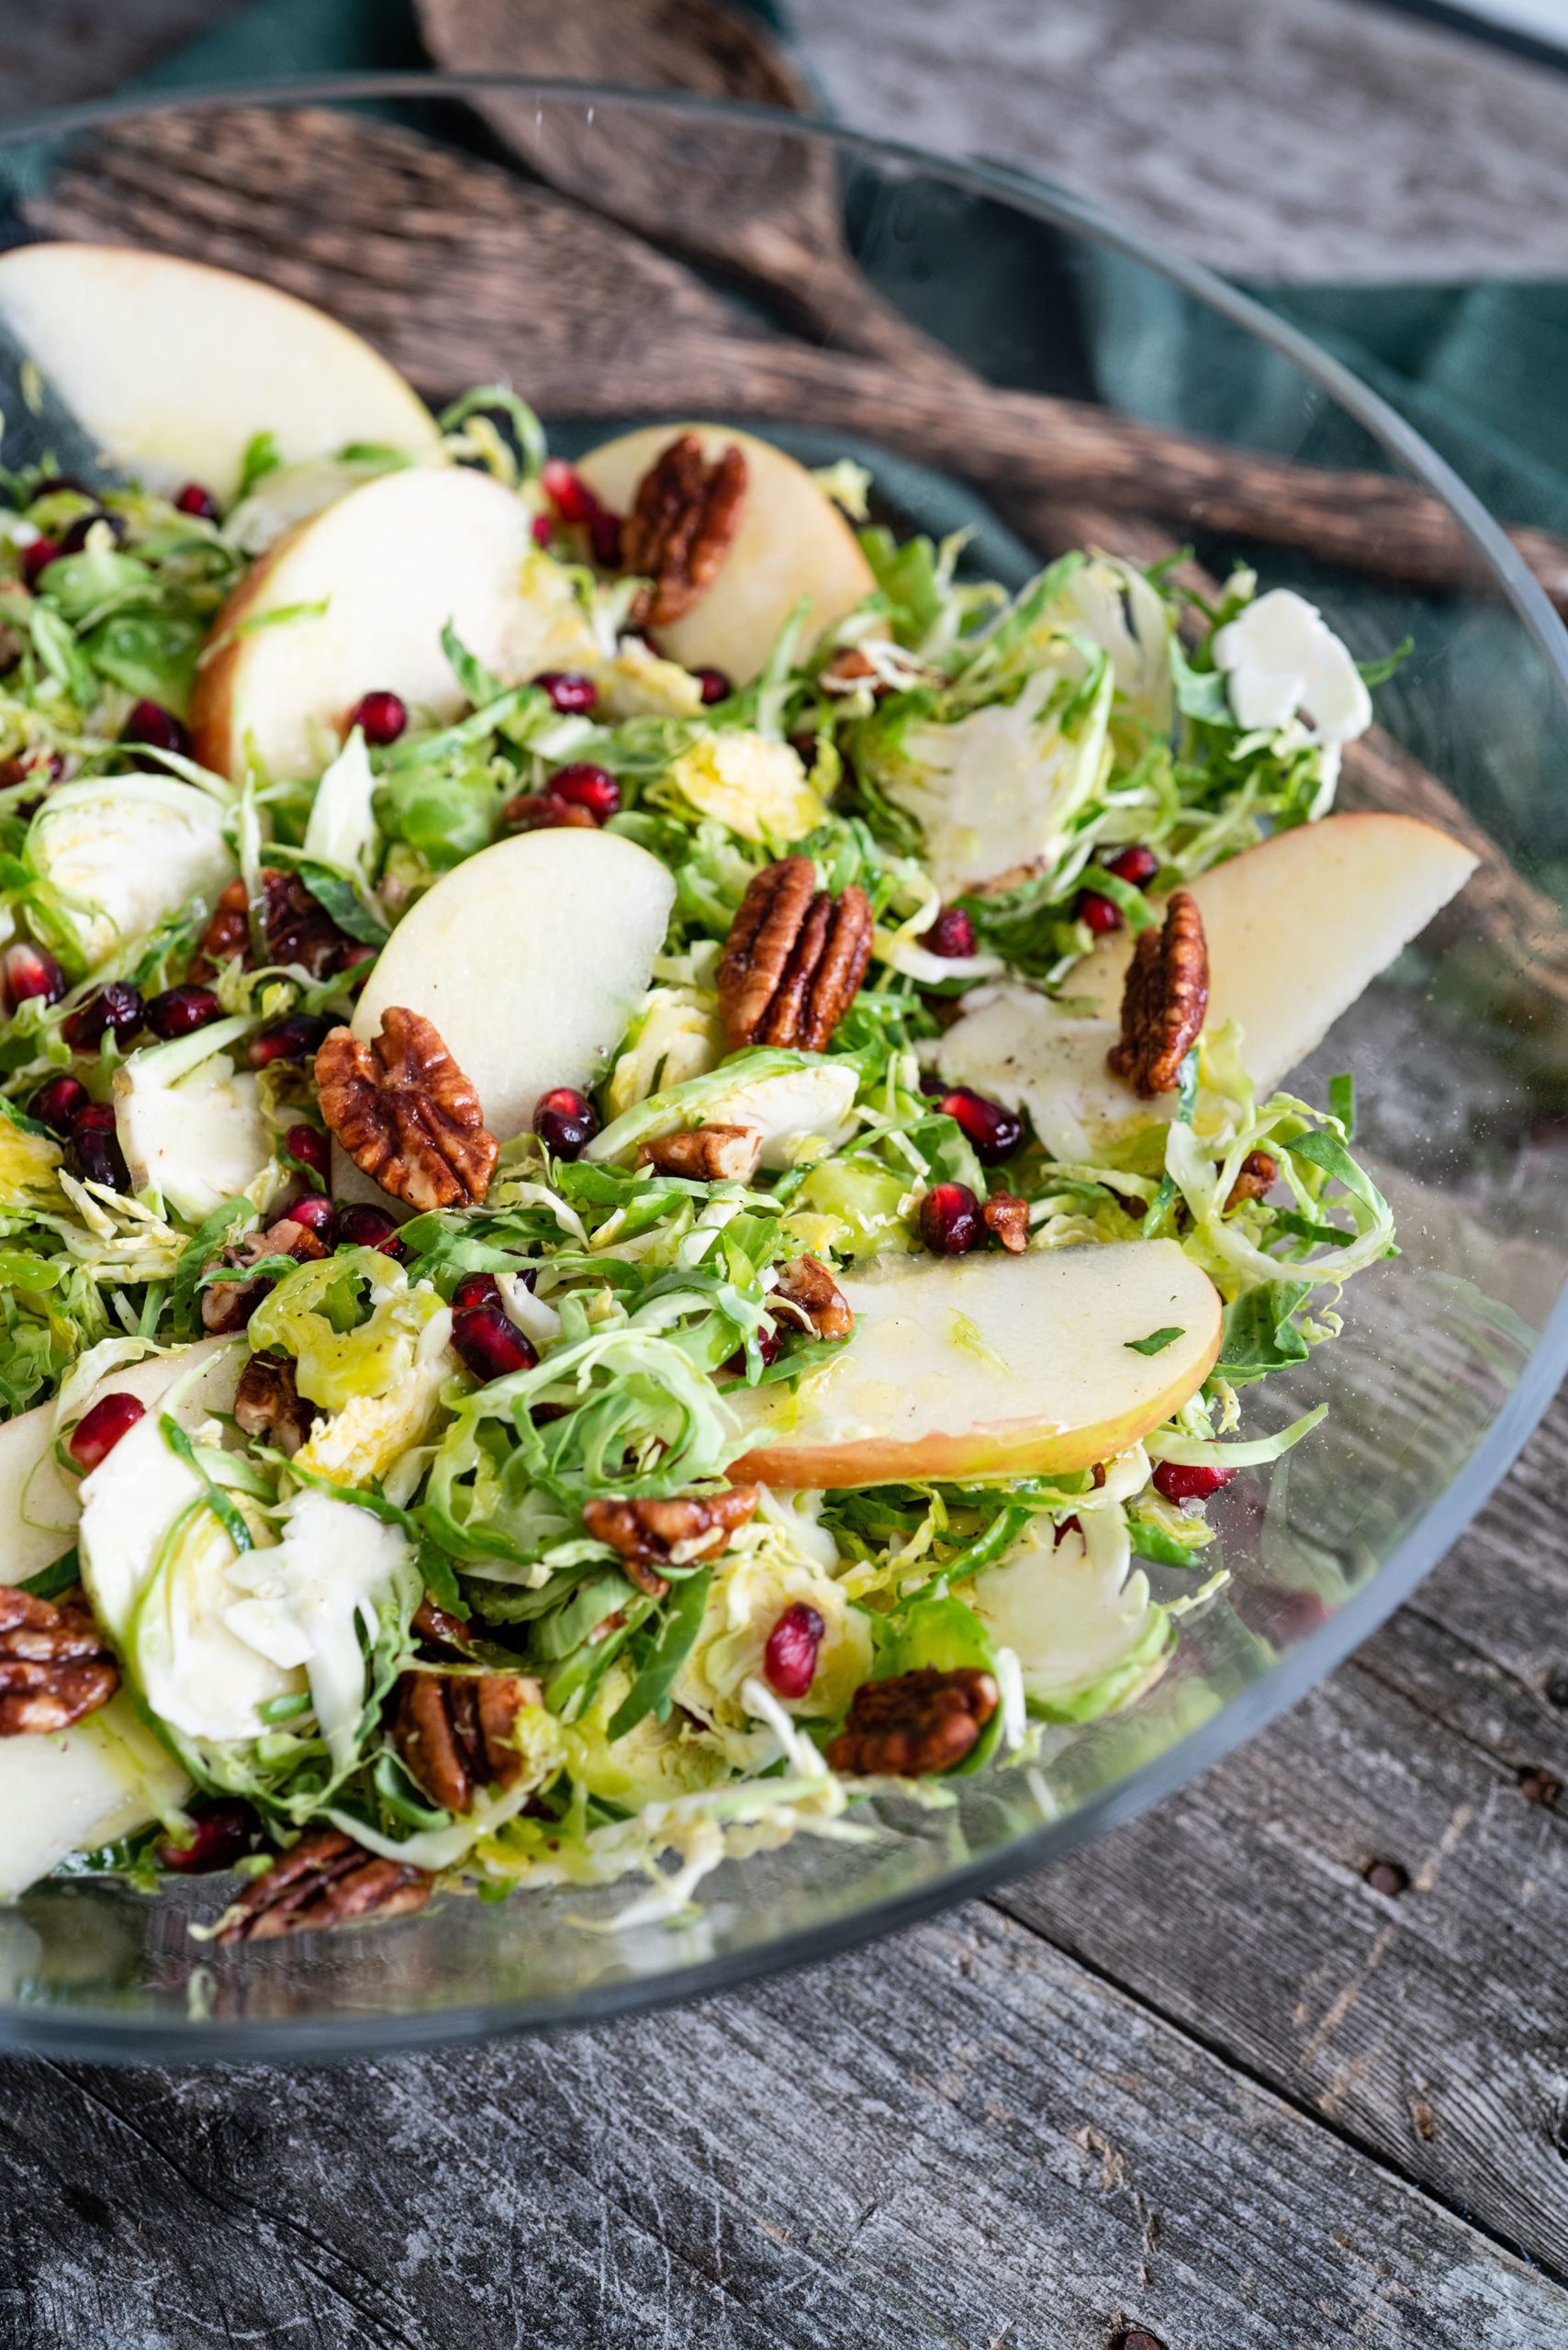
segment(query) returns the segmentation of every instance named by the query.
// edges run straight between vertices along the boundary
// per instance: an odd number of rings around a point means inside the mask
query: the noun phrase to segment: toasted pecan
[[[241,1372],[234,1395],[233,1416],[237,1427],[291,1458],[308,1441],[314,1421],[313,1408],[297,1394],[293,1360],[284,1353],[252,1352]]]
[[[289,1256],[302,1263],[325,1257],[327,1248],[316,1232],[286,1216],[265,1229],[253,1231],[226,1245],[213,1262],[239,1272],[268,1257]],[[229,1334],[244,1327],[272,1284],[269,1278],[212,1281],[200,1292],[203,1327],[210,1334]]]
[[[950,1769],[970,1751],[1000,1702],[996,1684],[990,1673],[971,1668],[946,1671],[926,1667],[882,1681],[863,1683],[856,1692],[845,1727],[824,1749],[829,1767],[846,1775],[912,1777],[933,1774]]]
[[[1003,1192],[994,1193],[985,1202],[981,1213],[985,1226],[1009,1253],[1022,1253],[1027,1247],[1029,1233],[1029,1210],[1027,1202],[1020,1196]]]
[[[73,1586],[52,1602],[9,1585],[0,1585],[0,1738],[62,1730],[104,1706],[118,1686],[118,1667],[105,1643],[80,1587]]]
[[[739,526],[747,482],[746,460],[734,443],[710,463],[696,434],[687,431],[671,442],[640,482],[621,534],[622,569],[644,577],[650,584],[641,594],[632,614],[638,625],[659,627],[676,621],[691,609],[718,576]]]
[[[1244,1203],[1264,1198],[1279,1176],[1277,1162],[1270,1153],[1262,1150],[1252,1150],[1246,1154],[1225,1202],[1225,1212],[1229,1213]]]
[[[650,1165],[656,1173],[708,1181],[732,1181],[749,1183],[760,1161],[762,1136],[758,1130],[745,1125],[718,1124],[675,1131],[645,1140],[639,1147],[639,1163]]]
[[[314,979],[340,972],[371,957],[375,949],[348,936],[334,922],[297,873],[263,867],[262,875],[262,929],[270,962],[303,968]],[[249,965],[252,960],[249,899],[244,878],[236,878],[221,892],[189,969],[192,980],[208,980],[220,966],[237,957]]]
[[[816,1052],[824,1048],[858,990],[869,959],[873,927],[869,901],[862,890],[853,884],[835,898],[816,887],[814,864],[799,854],[778,860],[753,877],[737,911],[717,968],[717,988],[729,1048],[759,1043]]]
[[[378,1036],[366,1045],[343,1025],[330,1031],[316,1056],[315,1071],[322,1113],[330,1128],[357,1166],[385,1191],[420,1211],[473,1205],[485,1200],[499,1146],[484,1125],[477,1095],[429,1019],[401,1006],[386,1007]]]
[[[371,1853],[336,1828],[309,1830],[244,1889],[217,1934],[218,1942],[228,1945],[264,1941],[378,1917],[388,1918],[418,1911],[429,1901],[434,1880],[427,1872]]]
[[[1147,928],[1138,938],[1124,987],[1121,1037],[1106,1057],[1111,1070],[1129,1081],[1145,1100],[1177,1088],[1182,1062],[1200,1035],[1207,1010],[1209,989],[1208,957],[1201,913],[1195,898],[1180,890],[1170,897],[1162,926]]]
[[[828,1268],[813,1256],[803,1255],[783,1261],[777,1269],[777,1281],[769,1298],[770,1309],[777,1314],[780,1307],[820,1338],[838,1340],[849,1337],[854,1327],[854,1314]]]
[[[761,1499],[756,1486],[743,1486],[710,1494],[658,1499],[592,1499],[584,1505],[583,1519],[588,1533],[618,1552],[626,1576],[649,1596],[662,1596],[669,1585],[658,1568],[672,1563],[682,1565],[720,1554],[726,1547],[732,1535],[753,1517]]]
[[[401,1759],[413,1778],[443,1809],[458,1814],[471,1810],[477,1790],[489,1785],[510,1786],[520,1775],[523,1762],[513,1738],[518,1716],[525,1707],[542,1702],[541,1684],[524,1675],[491,1672],[462,1673],[409,1670],[398,1677],[392,1735]]]

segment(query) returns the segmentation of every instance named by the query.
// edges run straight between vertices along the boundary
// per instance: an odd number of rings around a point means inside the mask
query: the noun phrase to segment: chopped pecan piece
[[[1020,1196],[999,1192],[989,1198],[982,1208],[982,1221],[987,1228],[1009,1253],[1022,1253],[1027,1247],[1029,1229],[1028,1203]]]
[[[999,1703],[997,1686],[991,1674],[976,1668],[947,1671],[923,1667],[890,1679],[862,1684],[855,1695],[844,1729],[825,1747],[829,1768],[848,1775],[912,1777],[935,1774],[950,1769],[971,1750]]]
[[[0,1737],[60,1731],[104,1705],[118,1688],[119,1674],[79,1587],[73,1587],[52,1603],[8,1585],[0,1585]]]
[[[487,1785],[509,1786],[518,1779],[523,1762],[511,1736],[521,1710],[542,1700],[541,1684],[522,1675],[497,1673],[458,1673],[408,1671],[399,1677],[391,1734],[406,1768],[436,1804],[455,1814],[471,1810],[476,1791]]]
[[[261,1438],[263,1442],[291,1458],[308,1441],[314,1420],[313,1408],[297,1395],[293,1361],[285,1354],[257,1351],[251,1356],[239,1379],[233,1404],[234,1421],[242,1433]]]
[[[854,1315],[828,1268],[813,1256],[801,1255],[778,1266],[777,1281],[769,1298],[770,1309],[777,1313],[781,1306],[821,1338],[836,1340],[849,1337],[854,1327]]]
[[[695,433],[686,432],[672,441],[640,482],[622,533],[622,565],[625,571],[644,576],[651,583],[634,604],[632,616],[639,626],[664,626],[689,611],[717,576],[739,526],[748,474],[742,450],[733,444],[710,464]]]
[[[422,1642],[464,1652],[468,1649],[472,1636],[466,1624],[439,1606],[427,1593],[411,1618],[411,1629]]]
[[[618,1552],[627,1577],[649,1596],[662,1596],[669,1585],[657,1568],[669,1562],[682,1565],[722,1552],[732,1535],[753,1517],[760,1501],[757,1488],[745,1485],[706,1496],[629,1500],[594,1499],[584,1505],[583,1520],[588,1533]]]
[[[322,1259],[328,1250],[317,1233],[286,1216],[264,1230],[254,1231],[225,1246],[213,1262],[240,1272],[267,1257],[287,1255],[301,1262]],[[214,1281],[201,1291],[201,1313],[204,1328],[211,1334],[228,1334],[244,1327],[272,1284],[267,1278]]]
[[[717,988],[730,1049],[758,1043],[819,1052],[824,1048],[858,990],[870,956],[873,920],[866,892],[852,884],[836,899],[816,888],[814,863],[805,856],[790,856],[766,867],[749,884],[732,925],[717,970]]]
[[[860,647],[843,647],[831,656],[819,674],[818,684],[828,694],[846,694],[870,685],[876,690],[879,687],[879,674],[875,665]]]
[[[557,794],[520,794],[507,800],[501,811],[501,823],[510,832],[559,828],[597,828],[597,820],[588,808],[562,799]]]
[[[1148,927],[1140,934],[1126,979],[1122,1007],[1122,1036],[1106,1057],[1112,1071],[1128,1080],[1142,1099],[1176,1090],[1182,1062],[1202,1031],[1208,1002],[1209,982],[1207,950],[1199,906],[1191,893],[1178,890],[1170,897],[1162,928]]]
[[[315,1072],[322,1113],[330,1130],[362,1171],[418,1211],[475,1204],[485,1200],[498,1152],[497,1139],[484,1127],[477,1093],[456,1066],[432,1023],[405,1007],[387,1006],[379,1035],[367,1046],[343,1025],[330,1031],[316,1057]]]
[[[303,967],[314,979],[340,971],[369,958],[375,950],[343,933],[296,873],[264,867],[262,873],[263,928],[271,962]],[[224,888],[188,973],[192,980],[208,980],[221,965],[238,956],[248,965],[252,961],[249,906],[244,878],[238,878]]]
[[[1226,1200],[1225,1212],[1229,1213],[1247,1202],[1263,1199],[1277,1179],[1278,1168],[1275,1158],[1266,1151],[1253,1150],[1246,1155]]]
[[[298,1931],[319,1930],[370,1918],[405,1915],[424,1908],[434,1882],[428,1873],[369,1852],[340,1830],[310,1830],[243,1890],[216,1937],[225,1945],[272,1940]]]
[[[677,1130],[647,1140],[639,1147],[639,1163],[652,1166],[656,1173],[708,1181],[733,1181],[748,1183],[759,1164],[763,1138],[757,1130],[745,1125],[715,1125],[687,1130]]]

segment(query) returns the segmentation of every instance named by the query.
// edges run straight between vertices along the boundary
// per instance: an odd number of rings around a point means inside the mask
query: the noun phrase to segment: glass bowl
[[[834,1953],[1047,1861],[1164,1798],[1299,1696],[1411,1592],[1504,1474],[1554,1391],[1568,1358],[1568,934],[1561,909],[1568,876],[1568,638],[1515,546],[1418,437],[1330,359],[1202,270],[1148,252],[1081,205],[1008,178],[752,109],[519,80],[389,75],[61,113],[0,135],[5,241],[59,236],[162,247],[260,275],[319,302],[376,342],[432,400],[503,377],[538,405],[566,454],[626,420],[689,414],[751,422],[818,464],[848,453],[872,467],[879,509],[901,527],[971,528],[974,565],[1018,583],[1042,557],[1086,539],[1148,556],[1182,543],[1212,571],[1238,557],[1311,595],[1364,658],[1414,638],[1417,650],[1378,699],[1385,734],[1347,761],[1341,804],[1404,808],[1466,833],[1484,862],[1462,896],[1363,998],[1302,1078],[1308,1092],[1341,1069],[1357,1078],[1360,1152],[1395,1205],[1404,1253],[1349,1293],[1343,1340],[1247,1399],[1249,1424],[1327,1400],[1327,1423],[1271,1471],[1240,1475],[1215,1508],[1229,1586],[1185,1621],[1171,1670],[1129,1711],[1052,1738],[1037,1763],[951,1783],[948,1807],[879,1806],[875,1840],[848,1847],[802,1838],[710,1877],[698,1913],[672,1925],[617,1928],[628,1888],[444,1900],[390,1926],[221,1952],[187,1930],[222,1906],[222,1884],[200,1880],[153,1901],[112,1876],[56,1876],[0,1916],[0,2046],[84,2057],[319,2057],[604,2018]]]

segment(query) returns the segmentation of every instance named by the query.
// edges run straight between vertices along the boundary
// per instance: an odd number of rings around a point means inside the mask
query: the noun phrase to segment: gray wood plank
[[[13,2341],[119,2350],[228,2339],[308,2344],[684,2344],[884,2350],[1103,2350],[1122,2326],[1141,2322],[1175,2350],[1225,2350],[1245,2343],[1546,2350],[1568,2335],[1568,2294],[1022,1928],[979,1905],[874,1950],[732,1998],[601,2031],[311,2075],[0,2067],[0,2270]]]

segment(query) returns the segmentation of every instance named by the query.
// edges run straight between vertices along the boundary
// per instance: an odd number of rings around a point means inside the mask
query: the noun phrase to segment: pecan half
[[[588,808],[565,800],[554,794],[520,794],[506,801],[499,814],[503,827],[512,832],[558,828],[597,828],[597,820]]]
[[[1254,1150],[1246,1154],[1225,1203],[1225,1212],[1229,1213],[1246,1203],[1263,1198],[1278,1178],[1277,1161],[1267,1151]]]
[[[297,874],[274,868],[262,869],[263,926],[269,961],[303,967],[314,979],[341,971],[370,958],[375,949],[342,932]],[[188,972],[193,980],[208,980],[221,965],[238,956],[248,965],[252,962],[249,904],[244,878],[237,877],[221,893]]]
[[[1022,1253],[1027,1247],[1029,1229],[1028,1203],[1020,1196],[999,1192],[989,1198],[982,1208],[982,1221],[987,1228],[1009,1253]]]
[[[639,1148],[638,1163],[651,1165],[656,1173],[708,1181],[731,1181],[749,1182],[759,1164],[763,1137],[757,1130],[745,1125],[715,1125],[687,1130],[677,1130],[644,1141]]]
[[[308,1441],[314,1421],[313,1408],[297,1394],[293,1360],[281,1353],[257,1352],[251,1356],[239,1379],[233,1404],[234,1424],[246,1435],[255,1437],[291,1458]]]
[[[410,1671],[399,1676],[391,1735],[406,1768],[434,1802],[451,1813],[470,1811],[477,1790],[487,1785],[510,1786],[521,1774],[523,1761],[511,1739],[518,1715],[525,1706],[542,1702],[541,1684],[521,1675],[494,1673],[463,1674]]]
[[[665,626],[689,611],[717,576],[739,526],[748,474],[742,450],[732,444],[711,463],[705,459],[699,436],[688,431],[672,441],[640,482],[622,532],[622,567],[650,581],[632,610],[637,625]]]
[[[764,867],[750,882],[732,924],[717,970],[717,989],[730,1049],[756,1043],[822,1051],[859,989],[870,956],[872,915],[865,892],[853,884],[836,899],[816,888],[814,863],[805,856],[790,856]]]
[[[475,1204],[485,1200],[498,1152],[497,1139],[484,1127],[478,1097],[429,1019],[400,1006],[388,1006],[383,1013],[381,1033],[367,1046],[342,1025],[330,1032],[316,1057],[315,1072],[322,1113],[330,1129],[363,1172],[419,1211]]]
[[[225,1246],[213,1262],[241,1271],[270,1256],[288,1255],[300,1263],[323,1258],[328,1250],[317,1233],[286,1216],[264,1230],[252,1232]],[[214,1334],[228,1334],[244,1327],[271,1286],[270,1279],[214,1281],[201,1291],[201,1315],[204,1329]]]
[[[780,1306],[820,1338],[837,1340],[850,1336],[854,1326],[854,1315],[828,1268],[813,1256],[802,1255],[778,1265],[776,1285],[769,1296],[770,1310],[777,1313]]]
[[[845,1727],[824,1749],[829,1768],[848,1775],[912,1777],[934,1774],[950,1769],[970,1751],[999,1704],[997,1686],[991,1674],[976,1668],[946,1671],[923,1667],[890,1679],[862,1684],[856,1692]]]
[[[102,1707],[116,1692],[119,1678],[118,1665],[106,1646],[81,1590],[74,1586],[52,1603],[8,1585],[0,1585],[0,1737],[59,1731]]]
[[[638,1588],[652,1596],[662,1596],[669,1585],[657,1568],[672,1562],[680,1566],[722,1553],[733,1534],[754,1516],[760,1501],[757,1488],[745,1485],[706,1496],[629,1500],[594,1499],[585,1505],[582,1516],[588,1533],[620,1553],[623,1572]]]
[[[1176,1090],[1182,1061],[1200,1034],[1207,1009],[1209,988],[1207,950],[1199,906],[1190,893],[1179,890],[1171,896],[1161,928],[1148,927],[1139,936],[1124,988],[1121,1038],[1106,1057],[1112,1071],[1128,1080],[1142,1099]]]
[[[310,1830],[242,1891],[215,1939],[226,1945],[267,1941],[299,1931],[319,1930],[371,1918],[406,1915],[423,1908],[430,1897],[434,1879],[426,1872],[369,1852],[340,1830]]]
[[[411,1629],[422,1642],[462,1652],[470,1647],[472,1635],[467,1625],[435,1603],[426,1592],[411,1620]]]

